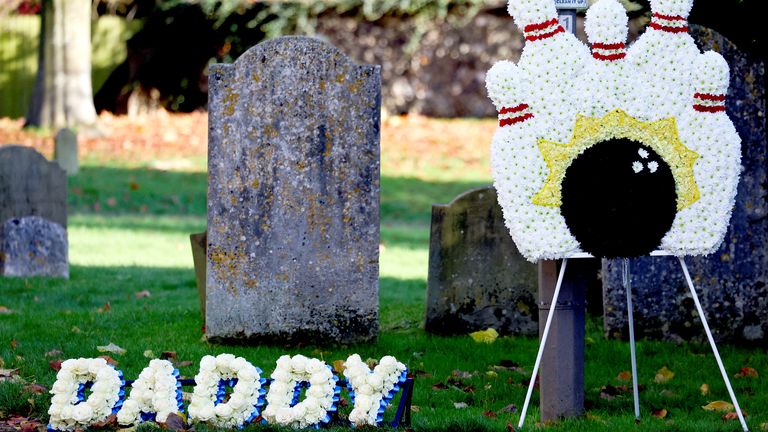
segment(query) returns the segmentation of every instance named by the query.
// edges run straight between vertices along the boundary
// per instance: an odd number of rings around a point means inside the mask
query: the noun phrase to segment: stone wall
[[[327,15],[318,20],[317,34],[338,47],[359,63],[382,64],[382,105],[388,114],[412,113],[440,117],[474,117],[495,116],[496,112],[485,92],[485,72],[497,61],[505,59],[518,62],[523,47],[524,37],[504,7],[486,9],[470,19],[454,16],[445,21],[432,24],[419,40],[417,36],[421,27],[412,17],[385,17],[373,22],[364,21],[354,16]],[[645,23],[641,17],[630,21],[630,41],[635,40]],[[583,17],[579,17],[576,34],[581,40],[586,41],[583,25]]]
[[[318,20],[318,34],[327,39],[358,62],[382,65],[382,104],[389,114],[415,113],[440,117],[496,115],[493,106],[487,98],[484,82],[485,73],[495,61],[502,59],[518,60],[523,46],[523,38],[510,16],[486,12],[478,15],[466,23],[446,22],[433,25],[421,38],[420,43],[412,44],[419,27],[412,18],[385,17],[375,22],[361,21],[357,18],[331,15]],[[416,46],[412,50],[409,44]]]

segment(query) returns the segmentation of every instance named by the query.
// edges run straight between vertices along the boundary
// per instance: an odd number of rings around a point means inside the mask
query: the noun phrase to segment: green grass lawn
[[[538,344],[534,338],[504,337],[489,345],[475,343],[469,336],[435,337],[421,330],[424,315],[430,209],[432,202],[446,202],[465,189],[489,183],[486,179],[435,181],[390,175],[385,171],[382,181],[381,330],[377,343],[353,346],[303,347],[211,345],[202,339],[201,320],[188,236],[205,228],[206,176],[204,172],[162,172],[139,167],[86,165],[78,176],[70,180],[70,211],[69,230],[71,273],[70,280],[0,279],[0,304],[14,312],[0,315],[0,369],[19,369],[23,379],[50,387],[56,377],[48,362],[54,358],[93,357],[100,355],[95,347],[112,342],[128,350],[125,355],[115,357],[127,378],[134,378],[149,363],[143,352],[176,351],[179,360],[191,360],[194,365],[181,368],[182,375],[192,378],[202,355],[228,352],[243,356],[269,373],[279,355],[301,353],[331,362],[356,352],[365,358],[393,354],[417,374],[413,423],[416,430],[505,430],[508,422],[516,424],[519,413],[502,411],[511,404],[521,407]],[[548,426],[538,425],[537,391],[526,423],[532,427],[556,431],[738,431],[738,421],[722,421],[722,413],[704,411],[701,406],[715,400],[729,400],[708,345],[638,342],[639,380],[645,387],[641,393],[642,421],[634,422],[631,392],[611,398],[601,397],[601,387],[630,385],[617,379],[618,374],[629,369],[629,346],[624,342],[603,339],[601,319],[590,318],[587,329],[586,366],[586,416]],[[760,377],[733,380],[752,430],[761,430],[768,421],[768,357],[764,350],[722,346],[721,351],[728,370],[733,374],[746,365],[755,369]],[[12,414],[33,415],[47,421],[47,395],[28,395],[22,385],[0,382],[0,419]],[[665,384],[654,383],[655,372],[666,365],[676,376]],[[520,369],[493,368],[503,362],[520,364]],[[654,418],[651,413],[659,408],[669,411],[665,418]],[[711,393],[705,397],[699,390],[707,382]],[[137,298],[135,292],[150,291],[150,297]],[[54,349],[63,354],[46,357]]]

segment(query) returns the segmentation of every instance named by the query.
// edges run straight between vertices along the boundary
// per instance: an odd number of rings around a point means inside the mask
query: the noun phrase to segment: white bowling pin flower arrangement
[[[638,78],[643,89],[644,99],[637,108],[641,111],[638,118],[642,120],[657,120],[673,117],[681,112],[687,106],[693,89],[692,70],[696,58],[700,53],[688,31],[688,24],[687,20],[693,5],[693,0],[651,0],[652,19],[646,31],[632,46],[628,51],[627,60],[633,70],[639,71]]]
[[[588,10],[585,23],[585,28],[592,50],[592,58],[587,61],[583,75],[583,81],[575,86],[579,91],[579,103],[583,110],[582,114],[592,116],[603,116],[609,112],[620,107],[625,107],[628,114],[634,114],[633,108],[639,104],[635,99],[640,97],[636,78],[626,60],[626,41],[628,30],[628,19],[624,7],[616,0],[600,0]]]
[[[555,258],[565,248],[574,252],[580,247],[567,228],[558,208],[534,205],[533,197],[543,187],[548,170],[537,143],[537,138],[540,134],[541,119],[526,102],[528,86],[513,63],[502,61],[493,66],[488,73],[487,90],[499,113],[500,126],[494,136],[491,151],[491,165],[499,202],[501,203],[505,221],[522,254],[532,260]]]
[[[543,132],[544,138],[558,141],[567,140],[570,129],[568,123],[576,114],[575,104],[562,104],[563,100],[569,101],[576,97],[576,85],[579,74],[588,58],[589,49],[572,34],[566,31],[559,23],[556,8],[553,0],[510,0],[507,8],[517,24],[525,33],[526,46],[517,65],[524,74],[536,78],[536,85],[529,88],[529,104],[543,122],[554,125]]]
[[[487,93],[499,112],[499,127],[493,139],[491,157],[493,176],[506,224],[521,253],[529,260],[563,258],[582,251],[605,257],[643,256],[660,247],[678,256],[710,254],[719,248],[730,221],[740,172],[740,140],[724,109],[729,77],[727,64],[717,53],[700,54],[688,32],[687,20],[693,0],[651,0],[653,19],[648,29],[633,46],[626,48],[627,13],[617,0],[599,0],[588,10],[585,24],[591,51],[557,23],[554,0],[510,0],[508,9],[525,34],[526,43],[518,65],[502,60],[490,69],[486,79]]]
[[[662,242],[662,248],[678,255],[707,255],[717,250],[727,230],[731,212],[734,206],[741,166],[741,140],[725,111],[725,100],[729,79],[729,66],[720,54],[709,51],[697,57],[694,67],[694,87],[693,104],[689,104],[678,117],[678,126],[681,139],[687,146],[700,155],[694,167],[694,175],[702,197],[698,201],[678,212],[672,229]]]

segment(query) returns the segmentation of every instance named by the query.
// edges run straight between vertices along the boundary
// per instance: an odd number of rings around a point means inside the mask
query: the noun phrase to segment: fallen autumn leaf
[[[737,420],[738,418],[738,414],[734,410],[723,415],[722,418],[724,421]],[[742,409],[742,415],[746,417],[746,411],[745,413]]]
[[[97,350],[100,352],[105,352],[118,355],[123,355],[128,351],[111,342],[108,345],[104,346],[97,346]]]
[[[658,370],[654,378],[654,382],[659,384],[663,384],[669,381],[674,378],[675,374],[665,366]]]
[[[47,357],[58,357],[64,354],[63,353],[63,352],[57,349],[52,349],[54,350],[49,351],[44,354],[46,358]]]
[[[730,403],[725,401],[715,401],[701,407],[708,411],[715,411],[724,412],[733,410],[734,406]]]
[[[759,374],[758,373],[754,368],[750,367],[743,367],[739,370],[740,371],[733,376],[736,378],[758,378]]]
[[[343,360],[337,360],[333,361],[332,366],[334,370],[337,373],[343,373],[344,369],[345,361]]]
[[[497,331],[492,328],[488,328],[488,329],[471,333],[469,334],[472,339],[476,342],[489,344],[493,343],[497,339],[499,335]]]

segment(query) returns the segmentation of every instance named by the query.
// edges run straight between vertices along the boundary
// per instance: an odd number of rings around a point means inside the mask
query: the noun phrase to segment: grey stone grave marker
[[[501,334],[535,335],[538,331],[537,284],[537,265],[525,260],[519,253],[504,223],[502,211],[497,201],[496,191],[492,186],[468,191],[460,195],[447,205],[434,205],[432,211],[427,299],[426,330],[437,334],[460,334],[494,327]]]
[[[33,276],[69,277],[67,232],[61,225],[37,216],[29,216],[25,217],[9,219],[0,227],[2,242],[0,246],[0,259],[1,275],[6,276],[28,277]]]
[[[76,175],[79,171],[78,147],[77,134],[72,130],[67,128],[63,128],[56,133],[55,138],[54,159],[66,172],[70,176]]]
[[[69,270],[63,270],[59,260],[62,256],[66,267],[66,238],[67,210],[66,204],[67,190],[67,181],[66,174],[57,163],[46,160],[41,154],[30,148],[14,145],[0,146],[0,225],[0,247],[9,249],[0,249],[0,275],[31,276],[44,274],[67,277]],[[22,265],[17,252],[22,250],[18,244],[19,239],[28,239],[34,243],[27,245],[36,258],[36,262]],[[26,216],[37,216],[49,223],[25,221]],[[61,242],[59,229],[64,230],[63,253],[60,249]],[[6,242],[6,232],[11,233],[16,237]],[[6,266],[4,257],[8,257],[9,262]],[[29,274],[23,273],[25,268],[30,270]],[[52,261],[46,262],[44,257],[49,257]],[[18,224],[12,221],[24,221]],[[44,249],[33,249],[39,247]]]
[[[210,70],[208,228],[206,287],[206,335],[213,340],[275,341],[280,343],[336,341],[342,344],[373,339],[378,333],[378,310],[380,66],[354,64],[337,49],[316,39],[301,37],[282,37],[253,46],[232,65],[213,65]]]
[[[742,174],[730,227],[719,250],[709,256],[686,259],[708,319],[716,338],[721,341],[763,343],[768,340],[768,227],[768,185],[765,116],[764,64],[748,57],[732,43],[714,31],[698,26],[692,26],[692,35],[702,50],[715,50],[722,54],[731,67],[731,80],[727,103],[727,111],[742,139]],[[677,340],[687,340],[704,337],[677,259],[670,257],[632,259],[632,285],[635,303],[635,332],[641,337]],[[621,281],[621,266],[619,261],[603,261],[605,331],[608,336],[623,337],[627,336],[626,300]]]

